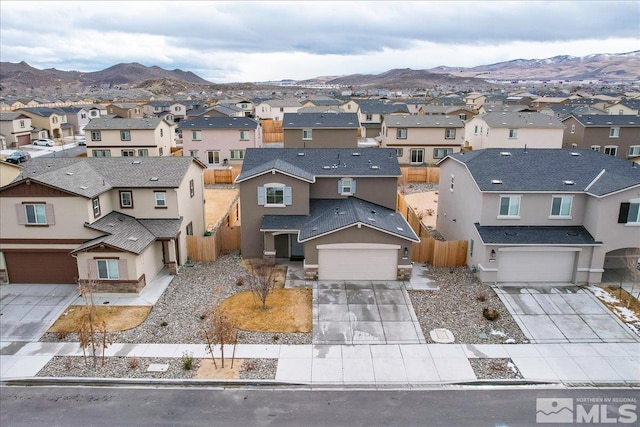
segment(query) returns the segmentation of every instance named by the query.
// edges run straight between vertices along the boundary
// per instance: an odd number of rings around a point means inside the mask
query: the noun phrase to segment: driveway
[[[495,288],[497,294],[529,340],[533,343],[557,343],[640,342],[640,338],[635,334],[588,290],[575,286],[540,286],[540,284],[515,284],[499,286]]]
[[[0,341],[4,346],[9,342],[28,342],[37,341],[64,311],[72,301],[78,297],[77,285],[27,284],[2,284],[0,288]]]

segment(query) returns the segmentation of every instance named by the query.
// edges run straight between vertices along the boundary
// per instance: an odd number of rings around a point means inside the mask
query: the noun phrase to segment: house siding
[[[312,140],[302,140],[303,128],[297,129],[284,129],[284,148],[357,148],[358,136],[358,128],[348,129],[324,129],[313,128],[312,133]]]
[[[356,182],[356,192],[355,197],[395,210],[397,205],[397,177],[381,178],[352,177],[345,175],[345,178],[353,178]],[[342,177],[337,178],[318,178],[316,182],[310,186],[310,197],[313,199],[332,199],[347,198],[338,193],[338,183]]]

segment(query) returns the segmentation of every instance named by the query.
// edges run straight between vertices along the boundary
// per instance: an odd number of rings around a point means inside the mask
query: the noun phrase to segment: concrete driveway
[[[25,284],[2,284],[0,288],[0,340],[4,346],[9,342],[28,342],[37,341],[64,311],[72,301],[78,297],[77,285]]]
[[[497,294],[529,340],[533,343],[604,343],[640,342],[640,338],[634,333],[588,290],[575,286],[540,286],[540,284],[515,284],[499,286],[495,288]]]

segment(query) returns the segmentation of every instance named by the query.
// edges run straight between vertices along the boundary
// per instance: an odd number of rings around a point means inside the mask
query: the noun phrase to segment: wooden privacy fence
[[[228,253],[233,251],[240,250],[241,226],[233,226],[231,227],[223,226],[212,232],[211,236],[186,236],[187,252],[189,259],[193,261],[206,262],[212,262],[216,260],[221,253]]]
[[[284,136],[282,126],[282,121],[278,121],[267,119],[261,120],[262,130],[262,141],[265,143],[280,142],[284,142]]]
[[[208,169],[204,171],[204,185],[221,184],[232,184],[240,172],[239,168],[231,167],[233,168],[221,169]]]
[[[406,182],[420,182],[435,183],[439,183],[440,172],[438,167],[402,167],[401,170],[402,175],[402,179]]]

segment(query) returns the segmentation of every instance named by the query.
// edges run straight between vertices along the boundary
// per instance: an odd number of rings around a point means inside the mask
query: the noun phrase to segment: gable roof
[[[511,127],[520,128],[554,128],[563,129],[564,125],[556,118],[550,115],[533,112],[489,112],[484,114],[477,116],[486,122],[490,127],[497,128]]]
[[[396,104],[382,102],[378,100],[356,100],[357,103],[360,109],[361,113],[368,114],[380,114],[403,113],[409,113],[409,110],[406,104],[402,103],[394,103]]]
[[[201,116],[182,121],[179,124],[179,129],[195,129],[199,130],[208,129],[255,129],[259,126],[256,120],[246,117],[215,117]]]
[[[190,166],[194,162],[204,169],[205,165],[190,157],[175,157],[153,157],[135,158],[123,157],[101,158],[33,158],[28,162],[24,164],[21,175],[3,189],[17,185],[26,180],[33,181],[84,197],[91,198],[115,188],[178,188]]]
[[[359,127],[359,121],[356,113],[284,113],[282,125],[283,129],[316,128],[349,129],[354,129]]]
[[[487,192],[559,192],[578,193],[582,192],[596,196],[602,196],[633,187],[640,186],[640,167],[633,167],[633,162],[585,149],[482,149],[448,155],[440,163],[454,161],[464,164],[475,181],[480,191]]]
[[[284,108],[285,107],[302,107],[302,105],[297,99],[293,98],[289,98],[285,99],[270,99],[262,101],[262,103],[268,104],[269,106],[278,108],[280,107]]]
[[[63,116],[67,113],[59,109],[55,109],[47,107],[32,107],[26,108],[20,108],[20,110],[37,115],[43,117],[49,117],[54,114]]]
[[[152,118],[114,118],[100,117],[91,119],[85,127],[85,130],[141,130],[156,129],[164,119],[156,117]]]
[[[589,245],[601,245],[602,243],[595,240],[585,227],[581,226],[482,226],[476,222],[475,226],[484,244],[517,245],[576,245],[580,246]]]
[[[395,149],[381,148],[350,149],[344,148],[247,148],[245,154],[242,169],[236,180],[238,183],[272,171],[276,171],[309,182],[315,182],[315,177],[330,176],[363,176],[396,177],[401,175]]]
[[[599,115],[572,115],[572,117],[585,127],[609,127],[613,126],[634,127],[640,126],[640,117],[636,115]]]
[[[12,121],[21,118],[31,119],[31,118],[21,113],[17,112],[3,112],[1,113],[0,114],[0,121]]]
[[[394,127],[427,128],[464,128],[464,122],[457,116],[431,115],[383,115],[383,120],[387,127]]]

